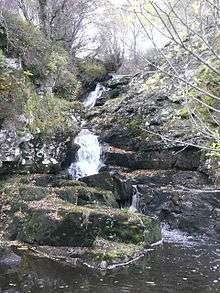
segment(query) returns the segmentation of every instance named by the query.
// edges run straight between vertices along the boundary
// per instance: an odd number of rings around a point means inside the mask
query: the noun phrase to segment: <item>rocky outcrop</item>
[[[138,170],[132,171],[128,169],[120,169],[118,168],[114,170],[124,178],[124,184],[133,187],[133,196],[136,196],[136,207],[138,211],[146,215],[157,216],[160,220],[162,222],[168,223],[171,229],[179,229],[193,235],[197,235],[208,237],[214,240],[220,241],[219,226],[220,192],[219,188],[213,185],[206,175],[196,171],[160,170]],[[131,204],[132,200],[131,196],[127,204]]]
[[[71,160],[72,158],[68,158],[68,153],[72,153],[71,152],[73,148],[72,143],[73,138],[76,134],[76,132],[70,133],[58,133],[48,138],[43,137],[41,134],[37,135],[34,135],[27,131],[21,134],[16,130],[0,130],[0,174],[9,174],[23,171],[40,172],[48,172],[61,171],[65,165],[71,164],[71,161],[68,162],[69,159]]]
[[[59,253],[57,260],[65,258],[68,249],[77,254],[73,257],[79,259],[80,263],[86,263],[100,269],[105,269],[110,265],[134,260],[143,255],[144,248],[161,239],[160,224],[155,217],[130,212],[126,209],[119,209],[118,199],[112,189],[102,189],[110,186],[107,184],[95,188],[87,185],[86,183],[67,179],[65,175],[59,175],[55,176],[46,174],[19,176],[7,178],[1,182],[1,187],[2,203],[0,217],[1,215],[1,225],[0,230],[3,238],[7,242],[9,246],[14,245],[18,250],[21,245],[29,244],[29,253],[34,252],[37,257],[41,250],[49,258],[53,258]],[[67,258],[66,262],[73,260],[72,256]],[[80,256],[76,251],[81,251]]]
[[[192,234],[203,235],[219,241],[220,237],[219,230],[219,156],[212,152],[201,150],[200,145],[209,147],[209,143],[203,135],[192,124],[179,83],[175,84],[171,78],[154,70],[143,74],[139,74],[130,79],[127,84],[122,86],[119,80],[113,82],[113,87],[109,92],[109,97],[107,91],[101,103],[87,114],[88,124],[99,136],[104,145],[104,160],[106,165],[105,170],[109,171],[111,176],[123,178],[123,185],[133,189],[133,193],[137,193],[139,202],[138,210],[147,215],[157,215],[161,221],[167,222],[171,228],[184,230]],[[191,76],[195,75],[200,64],[194,61],[191,65]],[[112,98],[112,89],[119,92],[118,96]],[[128,206],[132,201],[131,193],[128,192]],[[178,58],[178,67],[186,61]]]

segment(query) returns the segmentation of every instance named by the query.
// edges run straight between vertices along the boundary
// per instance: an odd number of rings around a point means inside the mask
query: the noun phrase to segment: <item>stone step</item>
[[[140,244],[143,243],[148,246],[153,243],[160,240],[160,224],[155,218],[136,213],[131,213],[126,210],[123,210],[91,206],[83,207],[78,206],[65,202],[53,195],[36,202],[29,202],[23,212],[19,212],[15,214],[13,223],[14,229],[14,235],[16,235],[16,239],[32,244],[59,246],[73,246],[88,247],[92,246],[96,238],[99,237],[110,240],[126,243]]]
[[[200,186],[208,185],[209,183],[208,177],[199,172],[195,171],[185,171],[175,170],[136,170],[131,172],[123,171],[117,171],[121,176],[125,176],[133,185],[141,184],[156,188],[161,186],[165,186],[169,185],[174,186],[180,186],[192,188],[196,188]]]

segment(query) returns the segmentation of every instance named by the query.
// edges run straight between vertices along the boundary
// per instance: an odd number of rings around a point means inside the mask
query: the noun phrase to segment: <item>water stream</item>
[[[92,133],[92,132],[87,129],[82,129],[82,130],[79,134],[75,139],[74,142],[79,145],[79,149],[77,153],[77,161],[70,165],[69,172],[73,178],[77,179],[95,174],[97,174],[99,170],[102,165],[101,158],[101,147],[98,140],[98,137]]]
[[[194,239],[188,235],[176,230],[170,231],[167,225],[162,226],[163,240],[161,244],[153,247],[146,255],[143,259],[126,267],[112,271],[104,272],[96,272],[86,268],[73,268],[63,265],[58,264],[45,258],[34,258],[30,257],[24,258],[20,266],[16,267],[2,267],[0,263],[0,293],[7,293],[104,293],[180,293],[209,293],[220,292],[220,248],[218,244],[199,239]],[[101,147],[98,140],[98,137],[85,127],[73,141],[80,146],[77,155],[77,159],[71,166],[69,170],[70,174],[76,179],[86,176],[98,173],[102,164],[101,159]],[[84,103],[87,109],[91,109],[95,104],[103,89],[101,85],[97,85],[96,89],[87,97]],[[133,197],[130,211],[135,212],[138,210],[139,194],[136,184],[133,187]]]
[[[105,87],[99,83],[98,83],[94,91],[91,92],[86,98],[84,102],[84,105],[86,109],[90,109],[94,107],[96,103],[97,99],[99,99],[100,98],[102,94],[105,89]]]
[[[180,242],[180,237],[175,231],[175,237],[171,243],[171,233],[169,236],[169,242],[164,241],[161,245],[152,247],[151,251],[141,260],[127,267],[118,270],[105,272],[98,272],[83,268],[76,269],[61,265],[43,258],[39,259],[30,258],[24,259],[22,265],[16,268],[0,268],[0,292],[3,293],[94,293],[192,293],[209,293],[220,292],[220,249],[218,244],[192,241],[184,239],[184,243]],[[178,238],[177,242],[174,240]]]
[[[69,169],[69,173],[74,179],[78,179],[87,176],[93,175],[98,173],[102,165],[101,156],[101,147],[98,140],[98,137],[89,130],[87,128],[83,128],[74,141],[75,144],[79,145],[79,149],[77,153],[77,161],[72,163]],[[84,101],[84,105],[87,110],[93,108],[97,100],[101,95],[105,89],[102,85],[98,83],[94,91],[91,92]]]
[[[132,201],[130,208],[129,207],[130,212],[137,212],[138,210],[139,202],[139,198],[140,194],[138,190],[137,185],[132,185],[133,190]]]

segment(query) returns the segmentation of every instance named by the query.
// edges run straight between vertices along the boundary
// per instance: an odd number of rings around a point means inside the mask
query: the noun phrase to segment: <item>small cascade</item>
[[[101,148],[99,144],[97,136],[93,134],[87,129],[83,129],[76,138],[74,142],[80,146],[80,147],[77,154],[77,161],[70,166],[69,171],[70,174],[73,178],[78,179],[82,177],[89,176],[95,174],[97,174],[99,170],[102,165],[101,158]]]
[[[102,150],[98,140],[98,137],[89,130],[85,128],[83,128],[74,141],[75,144],[79,145],[79,149],[77,153],[77,161],[71,164],[69,169],[69,173],[74,179],[78,179],[84,177],[92,175],[97,174],[102,166],[101,155]],[[85,109],[91,109],[95,104],[97,100],[101,95],[104,89],[104,88],[101,84],[97,84],[96,89],[90,93],[84,102]],[[85,121],[82,121],[82,127],[85,123]]]
[[[84,102],[84,104],[85,108],[90,109],[94,107],[96,103],[97,99],[99,99],[105,89],[105,87],[99,83],[98,83],[94,91],[91,92],[87,97]]]
[[[132,212],[137,212],[138,210],[139,202],[140,194],[138,190],[137,185],[132,185],[133,189],[132,201],[131,205],[129,209]]]

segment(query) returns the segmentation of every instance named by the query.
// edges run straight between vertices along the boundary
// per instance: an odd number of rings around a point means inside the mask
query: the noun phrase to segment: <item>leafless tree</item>
[[[196,145],[199,147],[219,152],[220,150],[220,57],[219,36],[220,20],[219,16],[220,8],[220,3],[216,0],[193,1],[185,0],[169,0],[163,1],[151,0],[135,1],[136,6],[132,1],[128,0],[126,8],[137,18],[146,34],[148,40],[150,40],[162,62],[156,65],[152,64],[151,60],[146,60],[147,64],[154,65],[157,71],[170,78],[174,79],[182,89],[182,94],[185,99],[185,103],[193,128],[208,141],[209,145]],[[185,59],[183,63],[178,64],[178,58],[170,57],[168,51],[172,46],[176,48]],[[171,43],[168,47],[163,49],[155,38],[155,34],[159,34],[163,40]]]
[[[39,27],[45,36],[49,39],[56,42],[62,42],[65,47],[75,56],[77,50],[84,46],[86,42],[85,38],[87,26],[91,21],[92,14],[96,8],[96,1],[92,0],[56,0],[58,1],[50,0],[35,0],[31,1],[27,0],[12,0],[9,5],[9,1],[1,0],[0,5],[1,9],[9,10],[9,9],[17,13],[18,11],[24,19],[34,25]]]

